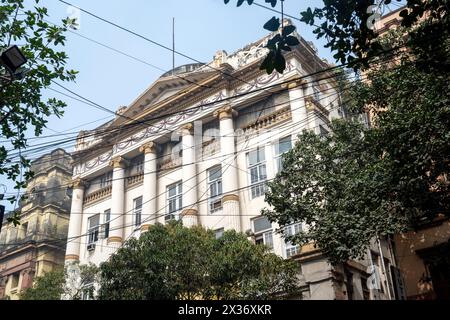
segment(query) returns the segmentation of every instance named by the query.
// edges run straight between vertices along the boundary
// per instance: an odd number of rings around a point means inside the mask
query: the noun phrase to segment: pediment
[[[158,79],[140,96],[125,109],[121,113],[122,115],[130,118],[134,118],[147,109],[171,97],[175,96],[185,89],[198,87],[200,83],[217,74],[217,71],[206,71],[198,72],[194,71],[189,73],[184,74],[164,76]],[[122,117],[118,117],[112,122],[117,125],[126,120]]]

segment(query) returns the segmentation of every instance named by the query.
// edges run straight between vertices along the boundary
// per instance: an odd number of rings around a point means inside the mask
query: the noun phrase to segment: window
[[[91,244],[95,243],[98,241],[99,235],[99,228],[100,216],[101,215],[97,214],[89,218],[88,219],[88,245]]]
[[[182,185],[181,181],[174,184],[168,186],[166,191],[167,197],[167,213],[165,217],[165,221],[171,220],[176,218],[176,214],[182,207]]]
[[[272,225],[270,221],[269,221],[267,217],[260,217],[258,218],[253,220],[253,228],[255,235],[255,243],[257,244],[266,245],[269,249],[273,249],[273,240]]]
[[[111,210],[109,209],[104,211],[104,237],[107,239],[109,236],[110,222],[111,214]]]
[[[319,131],[320,131],[319,135],[323,137],[324,136],[328,135],[329,131],[326,129],[321,125],[319,125]]]
[[[276,163],[277,169],[276,167],[277,173],[283,170],[283,154],[292,149],[292,145],[291,136],[289,136],[279,140],[275,146]]]
[[[27,237],[28,227],[28,222],[23,222],[21,226],[22,238],[26,238]]]
[[[318,83],[317,82],[313,84],[313,96],[316,101],[320,101],[320,91]]]
[[[138,227],[139,226],[141,225],[142,204],[142,196],[139,197],[133,200],[133,214],[134,226]]]
[[[144,171],[144,160],[145,160],[143,155],[139,155],[141,156],[135,157],[132,161],[132,174],[142,174]]]
[[[248,167],[249,176],[251,188],[251,199],[256,198],[261,196],[265,194],[266,188],[266,181],[267,177],[265,159],[265,149],[259,147],[255,150],[247,153]]]
[[[104,188],[110,186],[112,183],[113,173],[111,172],[109,172],[105,174],[100,178],[100,188]]]
[[[368,281],[368,279],[367,277],[361,276],[361,283],[363,296],[363,300],[371,300],[370,295],[370,291],[367,285]]]
[[[84,286],[81,291],[81,300],[93,300],[94,296],[94,286],[92,283]]]
[[[214,230],[216,240],[217,239],[218,239],[222,237],[224,232],[224,228],[222,228]]]
[[[11,277],[11,289],[14,289],[18,287],[19,285],[20,273],[14,273]]]
[[[138,162],[137,162],[135,166],[136,166],[136,170],[138,174],[140,174],[144,173],[144,161],[142,160]]]
[[[287,237],[292,236],[297,234],[302,230],[301,223],[295,223],[285,227],[283,231],[285,237]],[[300,249],[300,245],[295,245],[288,241],[285,241],[285,249],[286,257],[288,258],[299,253]]]
[[[221,166],[217,166],[208,170],[208,181],[209,197],[208,201],[209,207],[209,213],[213,213],[222,210],[221,194],[222,196],[222,177]]]

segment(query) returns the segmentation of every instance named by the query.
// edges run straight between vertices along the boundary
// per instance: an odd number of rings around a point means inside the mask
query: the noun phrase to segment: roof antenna
[[[175,63],[175,19],[173,16],[172,25],[172,59],[172,76],[174,75]]]

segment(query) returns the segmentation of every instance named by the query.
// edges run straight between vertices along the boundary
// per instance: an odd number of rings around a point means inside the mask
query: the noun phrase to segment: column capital
[[[80,178],[78,178],[76,179],[71,181],[71,183],[69,185],[70,188],[77,189],[83,189],[87,186],[87,182],[84,180]]]
[[[146,143],[142,145],[139,149],[139,151],[145,154],[152,153],[156,153],[157,149],[157,144],[155,142],[151,141],[151,142]]]
[[[179,128],[180,133],[182,136],[193,135],[194,133],[194,127],[192,123],[187,123],[183,125]]]
[[[282,84],[282,88],[284,89],[288,89],[301,88],[308,83],[305,79],[293,79],[292,81],[288,82]]]
[[[120,156],[119,156],[114,158],[110,161],[109,166],[110,166],[114,168],[122,168],[122,169],[129,165],[129,161],[124,158]]]
[[[213,116],[219,118],[219,120],[226,119],[232,119],[232,118],[237,116],[238,114],[238,112],[234,110],[231,106],[227,106],[220,108],[213,113]]]

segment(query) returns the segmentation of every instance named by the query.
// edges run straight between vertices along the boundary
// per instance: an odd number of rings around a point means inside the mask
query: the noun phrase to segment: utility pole
[[[5,206],[4,205],[0,205],[0,232],[1,234],[2,225],[4,217],[5,210]],[[0,194],[0,201],[3,200],[4,196],[4,194]]]

